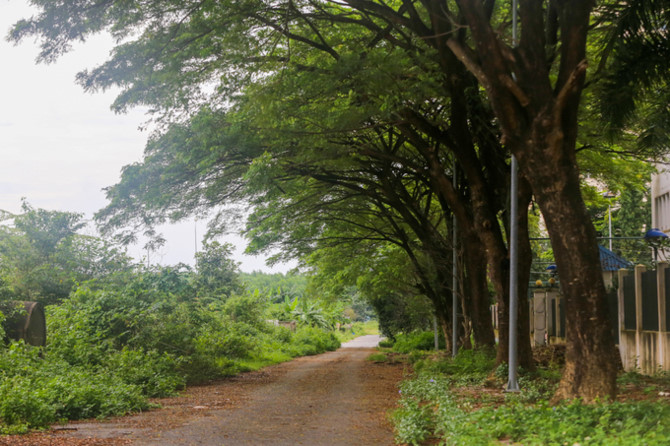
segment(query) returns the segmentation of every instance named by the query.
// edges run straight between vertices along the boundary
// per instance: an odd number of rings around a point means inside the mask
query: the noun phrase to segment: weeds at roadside
[[[369,361],[377,363],[383,363],[387,361],[388,360],[388,356],[384,353],[374,353],[365,358]]]
[[[0,347],[0,434],[15,434],[45,427],[60,420],[105,417],[143,410],[151,407],[147,398],[174,395],[187,384],[199,383],[252,370],[300,356],[311,355],[337,349],[340,343],[332,333],[312,326],[299,326],[295,332],[268,324],[257,307],[257,300],[248,297],[230,300],[225,306],[203,304],[196,301],[181,302],[169,294],[129,296],[127,292],[99,291],[82,287],[60,305],[47,307],[49,343],[46,349],[30,347],[19,341]]]
[[[670,394],[662,396],[670,381],[667,373],[648,378],[637,374],[623,374],[619,379],[620,386],[635,390],[635,396],[624,395],[619,402],[588,405],[573,401],[552,406],[548,403],[560,378],[560,371],[557,367],[541,368],[531,373],[521,370],[519,376],[520,394],[507,394],[503,392],[507,369],[505,364],[493,370],[493,355],[482,352],[462,352],[454,359],[432,355],[415,362],[415,377],[402,383],[399,407],[392,415],[397,443],[413,445],[435,444],[446,445],[490,445],[501,444],[538,445],[617,445],[622,446],[670,444]]]

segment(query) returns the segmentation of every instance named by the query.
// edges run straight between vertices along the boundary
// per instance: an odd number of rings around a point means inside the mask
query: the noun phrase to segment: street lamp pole
[[[609,250],[611,251],[613,250],[612,237],[612,228],[611,199],[616,197],[616,194],[609,191],[606,192],[602,194],[603,197],[608,199],[608,214],[609,244]]]
[[[507,392],[520,392],[517,375],[518,357],[517,343],[518,293],[518,252],[517,248],[518,240],[518,223],[517,219],[518,207],[518,168],[516,156],[512,155],[510,169],[510,229],[509,252],[510,257],[509,300],[509,323],[508,346],[508,381],[506,389]],[[512,0],[512,16],[513,20],[512,29],[512,41],[514,47],[516,47],[517,39],[517,0]],[[515,73],[512,73],[512,77],[516,81]]]
[[[609,249],[611,252],[613,248],[612,243],[612,222],[611,207],[611,203],[609,203],[608,206],[608,217],[609,223],[608,221],[609,231]]]

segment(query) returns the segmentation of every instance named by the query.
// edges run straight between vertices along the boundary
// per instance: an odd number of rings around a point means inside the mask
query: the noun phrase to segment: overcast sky
[[[31,16],[31,9],[21,0],[0,0],[0,65],[0,209],[19,212],[22,196],[35,208],[85,213],[87,219],[107,204],[102,189],[119,181],[121,167],[141,160],[147,133],[137,129],[146,120],[141,110],[135,110],[123,115],[114,114],[109,107],[115,96],[115,91],[87,95],[74,81],[77,71],[95,66],[106,59],[113,42],[108,36],[98,36],[62,57],[56,64],[47,65],[34,63],[39,47],[30,39],[16,46],[4,40],[9,28],[16,20]],[[204,232],[204,223],[192,221],[177,227],[167,228],[164,232],[169,243],[157,254],[153,254],[150,260],[165,264],[192,263],[196,244]],[[244,271],[259,269],[267,270],[262,259],[243,255],[241,238],[226,239],[238,246],[236,257]],[[139,258],[143,255],[139,247],[129,249],[129,253]],[[285,271],[289,266],[279,266],[274,271]]]

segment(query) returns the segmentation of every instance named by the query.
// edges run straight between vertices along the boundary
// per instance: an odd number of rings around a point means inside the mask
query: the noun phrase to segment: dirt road
[[[398,396],[397,385],[404,373],[402,364],[374,363],[366,360],[378,341],[378,337],[361,337],[335,352],[299,359],[210,385],[191,388],[181,397],[159,400],[163,409],[104,422],[70,424],[58,432],[43,435],[43,439],[52,441],[44,444],[117,445],[121,444],[173,446],[304,445],[316,446],[353,445],[393,445],[393,435],[387,416]]]

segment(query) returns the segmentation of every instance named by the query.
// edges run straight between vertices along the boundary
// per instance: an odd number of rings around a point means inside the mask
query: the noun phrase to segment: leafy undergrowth
[[[557,368],[543,368],[533,373],[520,372],[519,383],[521,393],[504,393],[507,371],[506,365],[493,369],[493,355],[482,352],[465,351],[453,359],[426,352],[422,354],[414,353],[415,376],[401,385],[401,398],[399,407],[392,415],[397,443],[416,445],[432,444],[449,445],[496,445],[503,444],[526,445],[670,445],[670,375],[646,377],[633,373],[623,374],[619,379],[620,395],[618,402],[588,405],[575,401],[552,405],[548,402],[556,387],[561,374]]]
[[[170,293],[143,289],[139,293],[127,287],[119,290],[93,290],[82,287],[60,305],[47,308],[49,343],[46,349],[31,347],[15,342],[0,348],[0,434],[13,434],[41,428],[62,420],[113,416],[150,408],[149,398],[173,395],[187,384],[204,382],[285,361],[298,356],[311,355],[337,349],[340,344],[334,334],[308,325],[298,327],[295,332],[267,323],[264,317],[262,299],[257,295],[232,296],[225,301],[180,300]]]

